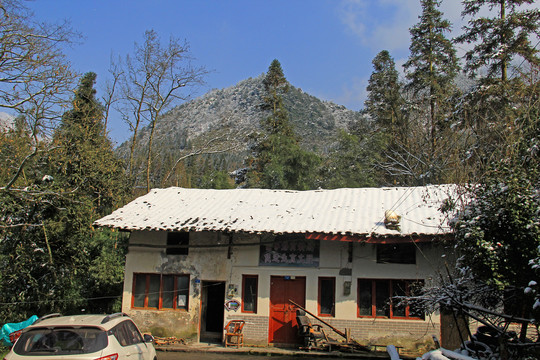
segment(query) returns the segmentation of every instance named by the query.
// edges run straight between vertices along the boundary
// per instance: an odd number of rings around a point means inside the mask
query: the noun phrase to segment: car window
[[[92,327],[72,328],[62,327],[64,328],[35,328],[23,333],[13,347],[13,351],[20,355],[41,355],[45,354],[50,355],[83,354],[96,352],[105,348],[108,344],[106,332],[101,329]]]
[[[126,346],[135,344],[143,342],[143,339],[138,330],[131,320],[127,320],[115,326],[112,330],[112,332],[115,337],[122,346]]]
[[[121,346],[125,346],[129,345],[128,338],[125,327],[122,323],[120,324],[115,326],[111,331],[114,336]]]
[[[123,322],[123,324],[125,324],[128,335],[130,339],[131,343],[135,344],[144,342],[143,338],[135,325],[132,321],[128,320]]]

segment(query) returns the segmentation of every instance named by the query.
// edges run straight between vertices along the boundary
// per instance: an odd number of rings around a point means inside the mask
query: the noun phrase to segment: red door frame
[[[292,300],[303,307],[305,307],[306,287],[306,277],[301,277],[271,276],[270,287],[270,311],[268,335],[268,339],[269,343],[294,344],[298,342],[297,335],[296,308],[288,300]]]

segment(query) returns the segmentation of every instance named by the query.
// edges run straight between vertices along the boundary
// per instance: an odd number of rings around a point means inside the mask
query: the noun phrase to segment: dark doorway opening
[[[207,342],[222,342],[224,322],[225,282],[209,281],[202,281],[201,308],[201,318],[200,341]]]

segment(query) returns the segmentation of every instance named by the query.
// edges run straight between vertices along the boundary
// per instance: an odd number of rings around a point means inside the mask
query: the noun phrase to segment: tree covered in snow
[[[524,294],[530,294],[534,296],[533,311],[540,311],[540,293],[538,285],[538,281],[533,279],[529,282],[528,286],[524,290]],[[540,278],[540,245],[537,249],[537,254],[536,258],[530,260],[529,264],[534,272],[535,272],[536,278]]]
[[[538,64],[540,59],[537,55],[538,51],[537,46],[533,45],[530,37],[537,33],[540,26],[540,9],[525,9],[523,5],[532,4],[535,0],[463,0],[464,9],[461,16],[472,17],[464,28],[465,32],[455,40],[459,42],[474,44],[473,48],[468,51],[465,56],[467,64],[466,68],[473,74],[487,66],[489,78],[499,75],[502,81],[506,81],[508,77],[508,67],[511,61],[517,57],[522,58],[533,64]],[[498,11],[498,15],[493,17],[483,16],[478,16],[485,8]]]
[[[263,81],[265,90],[262,98],[263,102],[262,108],[268,112],[268,116],[261,121],[263,131],[256,136],[255,143],[253,147],[253,156],[247,159],[250,169],[247,179],[248,187],[258,187],[274,189],[285,189],[306,190],[315,188],[315,171],[320,161],[318,156],[314,153],[303,149],[300,145],[299,139],[289,121],[289,114],[283,104],[283,94],[289,91],[289,84],[285,77],[280,63],[276,58],[271,64]]]
[[[510,310],[516,315],[527,316],[530,308],[531,298],[523,295],[523,291],[536,276],[535,272],[528,263],[535,258],[540,241],[540,185],[538,168],[526,168],[509,164],[499,163],[491,169],[484,181],[473,188],[474,199],[461,213],[453,226],[456,242],[456,248],[461,256],[459,264],[470,269],[477,280],[485,282],[489,286],[501,291],[502,297],[507,300],[507,310],[510,303],[519,307]]]
[[[506,339],[510,339],[508,328],[500,328],[501,322],[505,324],[520,322],[522,326],[518,337],[511,341],[524,341],[527,334],[527,325],[540,317],[540,304],[537,285],[540,281],[540,128],[540,95],[538,69],[531,66],[521,69],[522,74],[508,81],[507,86],[499,86],[483,90],[490,93],[491,101],[498,105],[499,117],[485,119],[491,122],[504,121],[501,127],[498,141],[492,144],[498,146],[486,160],[485,167],[465,189],[467,190],[467,205],[458,209],[451,224],[454,232],[454,249],[459,257],[455,273],[441,274],[441,282],[435,286],[425,290],[425,294],[417,299],[433,309],[441,306],[453,309],[498,331]],[[500,99],[506,95],[507,101]]]

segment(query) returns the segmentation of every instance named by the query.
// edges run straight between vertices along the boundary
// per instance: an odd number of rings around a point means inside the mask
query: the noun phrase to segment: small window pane
[[[243,280],[243,285],[244,285],[242,294],[243,298],[242,300],[243,312],[251,312],[256,313],[257,297],[257,288],[258,278],[255,276],[245,276]]]
[[[160,279],[160,275],[149,275],[150,279],[149,289],[148,296],[148,307],[153,308],[158,308],[159,304]]]
[[[388,304],[390,296],[389,291],[389,280],[376,280],[376,316],[382,316],[389,317],[389,304]]]
[[[174,300],[174,276],[170,275],[164,275],[162,278],[162,308],[167,308],[171,309],[173,308]]]
[[[178,276],[177,279],[177,301],[176,308],[179,309],[183,309],[187,310],[188,306],[189,284],[189,276],[185,275],[187,276]]]
[[[146,275],[134,275],[135,277],[135,283],[133,293],[134,301],[133,306],[136,307],[144,307],[145,296],[146,286]]]
[[[320,314],[329,315],[333,315],[334,310],[334,306],[335,280],[332,278],[320,278],[319,281],[320,287],[319,292],[320,290],[319,298]]]
[[[372,280],[359,280],[359,316],[372,316]]]
[[[398,298],[406,296],[406,281],[394,280],[392,286],[393,284],[393,297],[392,301],[393,307],[393,316],[404,317],[406,316],[406,302],[404,298]]]

